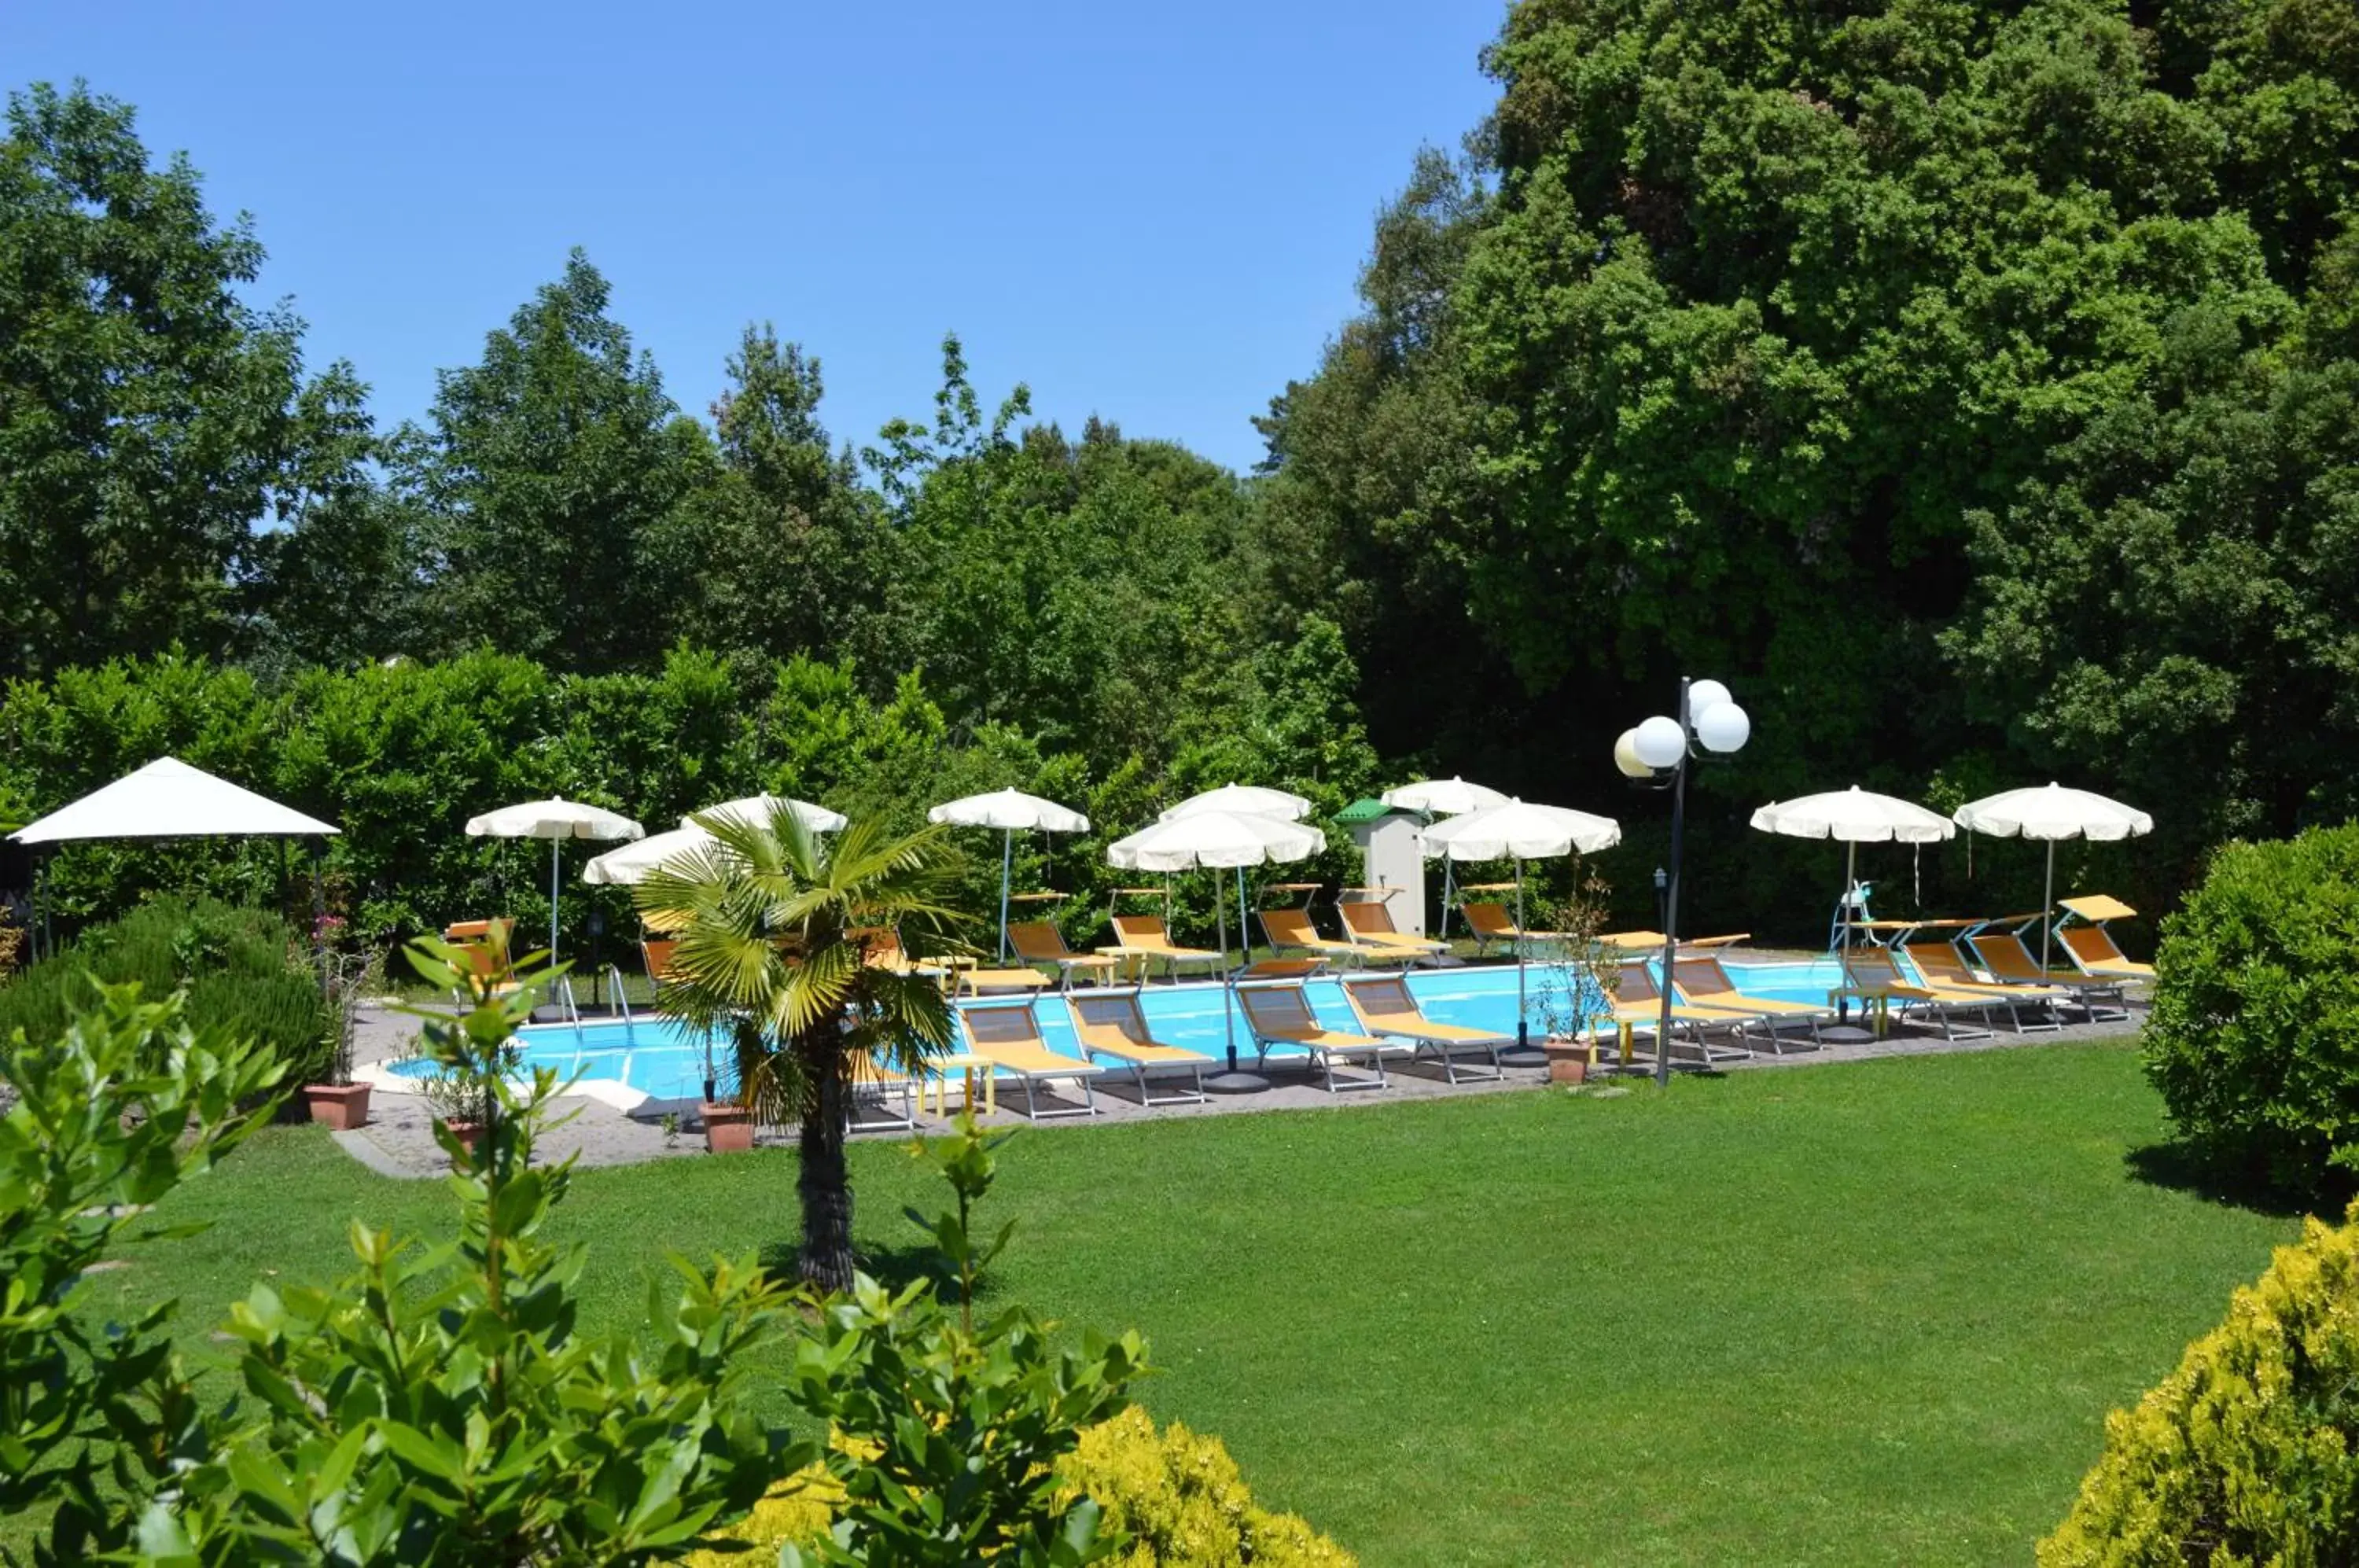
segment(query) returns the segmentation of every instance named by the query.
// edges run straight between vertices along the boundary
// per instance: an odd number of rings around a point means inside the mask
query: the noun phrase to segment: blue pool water
[[[703,1073],[702,1042],[660,1016],[635,1020],[527,1027],[517,1034],[527,1065],[550,1068],[562,1076],[614,1080],[656,1098],[687,1098],[701,1094]],[[1408,984],[1422,1007],[1437,1021],[1513,1034],[1517,1021],[1516,969],[1510,965],[1411,972]],[[1225,1057],[1224,992],[1212,985],[1149,985],[1143,996],[1146,1014],[1158,1040],[1218,1060]],[[1726,964],[1731,978],[1747,995],[1819,1004],[1840,981],[1840,966],[1831,960],[1791,964]],[[1044,1040],[1052,1051],[1081,1058],[1066,1009],[1053,994],[1044,993],[1038,1009]],[[1312,981],[1309,996],[1323,1024],[1352,1031],[1356,1024],[1335,980]],[[1527,977],[1530,1018],[1537,1029],[1542,1020],[1538,999],[1546,966],[1533,964]],[[406,1062],[392,1070],[408,1076],[425,1076],[433,1070],[426,1062]],[[1249,1066],[1253,1051],[1240,1014],[1236,1020],[1241,1052]],[[723,1088],[734,1087],[734,1074],[721,1062]]]

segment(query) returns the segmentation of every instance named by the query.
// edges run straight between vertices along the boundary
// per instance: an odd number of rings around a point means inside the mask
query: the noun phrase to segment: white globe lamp
[[[1734,702],[1724,701],[1701,712],[1693,721],[1698,739],[1711,752],[1725,754],[1736,752],[1744,746],[1749,737],[1750,717]]]
[[[1619,771],[1626,777],[1634,779],[1647,779],[1651,777],[1654,770],[1639,755],[1636,749],[1636,730],[1625,730],[1616,742],[1613,753],[1614,760]]]
[[[1632,734],[1634,749],[1638,758],[1651,768],[1662,769],[1676,767],[1686,755],[1686,735],[1677,720],[1658,715],[1645,720]]]
[[[1731,692],[1724,684],[1715,680],[1706,679],[1692,681],[1688,691],[1689,719],[1691,724],[1697,723],[1703,714],[1714,708],[1728,704],[1733,701]]]

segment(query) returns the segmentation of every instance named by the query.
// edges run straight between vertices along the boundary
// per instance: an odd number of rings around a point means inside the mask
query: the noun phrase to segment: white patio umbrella
[[[1233,783],[1192,796],[1162,812],[1158,821],[1168,821],[1206,812],[1247,813],[1273,817],[1288,822],[1299,821],[1311,811],[1311,802],[1303,797],[1270,788]]]
[[[1422,813],[1430,822],[1434,818],[1454,816],[1505,803],[1511,798],[1500,791],[1454,777],[1445,780],[1420,780],[1386,791],[1379,797],[1385,805],[1399,810]],[[1454,894],[1454,861],[1445,859],[1445,886],[1442,896],[1440,934],[1445,939]]]
[[[1087,816],[1058,803],[1012,789],[958,799],[931,808],[927,815],[931,822],[999,829],[1003,833],[1003,870],[999,913],[999,958],[1004,962],[1008,951],[1007,925],[1012,868],[1012,839],[1015,831],[1087,832],[1090,825]]]
[[[558,908],[560,844],[567,839],[599,840],[640,839],[645,831],[639,822],[602,808],[554,797],[502,808],[470,819],[463,829],[468,835],[510,838],[545,838],[551,842],[551,906],[549,953],[553,962],[558,952]]]
[[[810,831],[823,833],[840,831],[848,820],[842,814],[814,803],[765,793],[724,801],[680,818],[681,828],[695,826],[695,817],[725,815],[749,825],[768,826],[779,806],[787,806]]]
[[[2049,954],[2055,843],[2068,838],[2113,843],[2152,832],[2154,819],[2147,813],[2092,792],[2065,788],[2053,782],[2043,788],[2025,788],[2003,792],[1963,805],[1951,814],[1955,824],[1989,836],[2044,840],[2047,844],[2041,937],[2041,966],[2046,969]]]
[[[1197,867],[1225,868],[1298,861],[1317,854],[1326,845],[1325,833],[1313,826],[1245,811],[1203,809],[1182,816],[1167,813],[1163,821],[1108,845],[1107,861],[1118,868],[1173,872]],[[1224,997],[1223,1013],[1231,1087],[1247,1087],[1237,1070],[1233,1013]],[[1219,898],[1220,945],[1225,965],[1225,897]],[[1240,897],[1241,927],[1245,917]]]
[[[1425,856],[1453,862],[1512,858],[1515,867],[1516,927],[1524,928],[1523,861],[1531,858],[1551,858],[1598,852],[1620,842],[1620,829],[1614,820],[1570,809],[1510,800],[1451,818],[1426,829],[1419,837]],[[1518,1046],[1527,1046],[1526,950],[1517,942]]]
[[[1853,787],[1843,790],[1832,791],[1767,804],[1753,814],[1750,825],[1757,830],[1802,838],[1842,841],[1847,844],[1844,898],[1848,899],[1855,885],[1856,845],[1863,842],[1898,842],[1919,844],[1946,841],[1955,834],[1952,822],[1920,805]]]
[[[712,834],[701,827],[691,825],[655,834],[596,856],[584,865],[582,879],[586,883],[602,886],[636,885],[666,861],[673,856],[714,842]]]

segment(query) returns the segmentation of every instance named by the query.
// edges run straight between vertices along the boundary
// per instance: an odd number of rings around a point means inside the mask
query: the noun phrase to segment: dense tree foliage
[[[2342,0],[1520,0],[1484,60],[1501,97],[1458,157],[1425,152],[1376,223],[1358,313],[1261,420],[1269,456],[1248,479],[1094,418],[1077,438],[976,388],[952,336],[930,415],[843,441],[822,424],[821,365],[766,323],[745,329],[707,421],[679,411],[578,251],[468,365],[446,370],[427,425],[379,432],[348,367],[302,378],[297,321],[238,303],[262,256],[247,225],[215,226],[185,160],[154,169],[120,104],[38,88],[13,101],[0,202],[0,561],[16,673],[183,648],[245,672],[263,701],[397,655],[458,671],[484,645],[522,657],[595,719],[535,721],[535,746],[578,758],[582,724],[671,747],[637,684],[690,670],[753,706],[759,773],[900,800],[926,787],[829,756],[859,712],[901,732],[895,768],[955,756],[1100,803],[1119,828],[1197,783],[1284,775],[1327,804],[1428,768],[1624,816],[1621,912],[1641,918],[1665,813],[1614,793],[1612,736],[1669,702],[1680,672],[1729,680],[1756,717],[1754,744],[1699,779],[1693,918],[1799,935],[1818,926],[1832,863],[1741,826],[1761,799],[1855,781],[1938,803],[2054,776],[2157,809],[2158,834],[2091,863],[2134,899],[2167,906],[2228,833],[2280,833],[2351,812],[2359,615],[2359,27]],[[1932,857],[1897,909],[2011,904],[2037,887],[2027,857]],[[64,781],[20,756],[10,768],[28,799],[58,799]]]

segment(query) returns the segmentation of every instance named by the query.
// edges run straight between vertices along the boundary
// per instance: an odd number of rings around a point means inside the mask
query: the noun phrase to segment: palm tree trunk
[[[853,1283],[853,1198],[844,1153],[849,1107],[845,1054],[834,1039],[823,1036],[805,1059],[811,1086],[810,1101],[800,1122],[799,1188],[802,1219],[802,1237],[799,1265],[800,1279],[824,1291],[847,1291]]]

